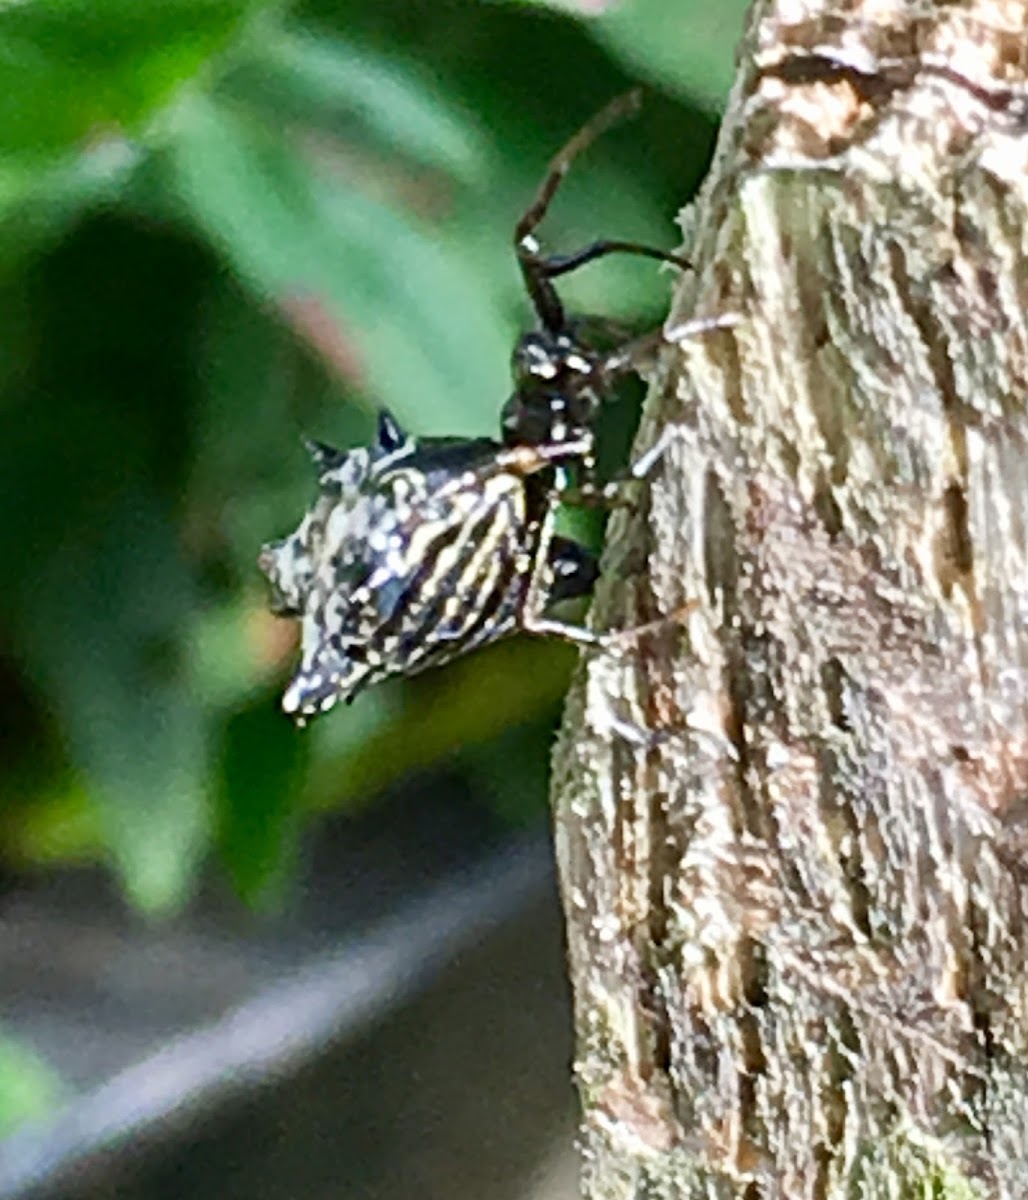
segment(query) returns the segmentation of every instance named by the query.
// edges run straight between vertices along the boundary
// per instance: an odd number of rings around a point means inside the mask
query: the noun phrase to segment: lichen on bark
[[[644,449],[669,425],[676,434],[640,507],[613,521],[595,619],[613,627],[689,612],[642,637],[630,654],[585,656],[555,756],[555,824],[576,1009],[586,1195],[601,1198],[1023,1197],[1028,1194],[1028,1042],[1025,910],[1028,905],[1028,221],[1028,6],[1013,0],[904,3],[900,0],[764,0],[753,7],[712,173],[685,220],[685,251],[696,268],[679,283],[639,442]],[[691,316],[736,310],[740,324],[676,344],[675,329]]]

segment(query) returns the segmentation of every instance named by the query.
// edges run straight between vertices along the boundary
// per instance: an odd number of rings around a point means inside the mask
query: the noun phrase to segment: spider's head
[[[598,360],[595,352],[568,332],[554,333],[539,329],[520,338],[513,355],[512,366],[515,389],[502,410],[501,418],[504,441],[508,444],[540,444],[577,440],[589,430],[599,404]]]

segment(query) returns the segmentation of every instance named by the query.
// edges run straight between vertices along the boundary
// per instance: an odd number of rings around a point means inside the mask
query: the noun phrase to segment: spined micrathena
[[[514,391],[501,412],[501,441],[459,438],[414,439],[382,411],[374,445],[345,451],[309,443],[318,473],[318,496],[294,533],[263,548],[259,565],[272,583],[274,611],[302,621],[302,661],[283,698],[283,709],[301,722],[357,695],[361,688],[390,676],[411,675],[517,631],[553,635],[587,645],[603,645],[609,637],[553,619],[547,612],[553,603],[587,594],[596,576],[595,560],[586,548],[553,532],[557,502],[610,498],[613,488],[597,484],[594,467],[595,419],[615,380],[652,352],[659,335],[648,335],[603,351],[588,335],[603,322],[568,319],[553,280],[612,252],[639,255],[687,267],[688,263],[670,253],[629,242],[598,241],[566,256],[543,254],[534,234],[573,159],[610,124],[638,109],[637,91],[613,102],[577,133],[553,160],[535,198],[515,228],[515,251],[539,327],[521,338],[513,354]]]

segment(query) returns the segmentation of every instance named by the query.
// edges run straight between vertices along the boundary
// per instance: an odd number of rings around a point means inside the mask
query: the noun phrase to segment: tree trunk
[[[737,310],[742,323],[670,346],[652,390],[639,447],[668,427],[677,432],[638,508],[613,520],[596,623],[617,628],[676,614],[618,655],[587,654],[571,697],[555,770],[556,831],[576,1006],[586,1192],[594,1200],[647,1198],[1028,1197],[1028,1049],[1025,909],[1028,902],[1028,360],[1026,243],[1028,184],[1028,12],[1019,0],[757,0],[711,176],[686,220],[686,251],[697,268],[681,282],[667,334],[689,317]]]

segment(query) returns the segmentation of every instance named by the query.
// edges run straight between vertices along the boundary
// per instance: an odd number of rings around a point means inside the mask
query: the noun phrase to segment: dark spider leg
[[[617,253],[635,255],[673,264],[684,270],[691,269],[691,263],[681,256],[639,243],[618,240],[602,239],[570,254],[555,254],[536,259],[539,270],[548,279],[556,278],[608,255]]]
[[[591,346],[611,348],[622,345],[638,336],[637,331],[623,321],[608,317],[603,317],[593,314],[572,313],[569,318],[568,331],[576,340],[580,340]]]
[[[555,557],[560,555],[560,540],[554,531],[554,508],[550,504],[540,520],[539,538],[533,557],[529,582],[519,617],[519,625],[525,632],[546,636],[555,636],[580,645],[600,647],[612,644],[609,635],[599,634],[585,628],[546,617],[545,610],[550,598],[547,585]],[[517,445],[499,452],[494,461],[498,469],[525,476],[566,463],[580,462],[591,450],[592,440],[590,435],[583,435],[578,440]]]
[[[556,192],[576,157],[613,124],[636,113],[641,105],[641,90],[635,89],[611,102],[576,133],[551,161],[549,169],[533,201],[514,227],[515,250],[529,296],[543,327],[551,332],[559,332],[566,326],[564,309],[545,269],[545,258],[541,257],[535,231],[543,219]]]

